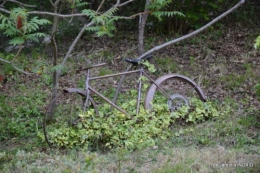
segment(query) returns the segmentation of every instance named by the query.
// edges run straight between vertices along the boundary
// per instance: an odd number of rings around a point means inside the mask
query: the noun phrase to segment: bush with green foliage
[[[127,111],[131,116],[127,116],[114,108],[111,112],[110,105],[106,104],[99,108],[100,115],[96,115],[94,110],[90,109],[85,112],[79,112],[78,114],[79,120],[76,125],[70,126],[67,124],[60,124],[48,129],[48,137],[51,144],[59,148],[85,147],[91,149],[113,149],[117,148],[134,149],[140,149],[149,146],[154,146],[157,140],[166,140],[171,134],[170,126],[174,124],[177,120],[184,120],[188,123],[197,123],[226,114],[228,110],[218,110],[216,105],[210,101],[205,103],[199,100],[193,99],[190,107],[184,107],[176,112],[169,112],[167,104],[153,104],[153,111],[147,111],[141,106],[138,116],[136,113],[136,100],[131,100],[123,103],[119,106]],[[43,133],[38,133],[38,136],[44,141]]]

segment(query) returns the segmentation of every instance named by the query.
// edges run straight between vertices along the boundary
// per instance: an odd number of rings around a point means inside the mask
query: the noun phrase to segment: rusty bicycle
[[[152,79],[145,71],[142,61],[147,61],[152,58],[152,55],[148,55],[140,60],[138,59],[124,59],[129,65],[127,69],[123,72],[92,77],[90,74],[91,69],[107,65],[104,63],[89,66],[85,68],[77,70],[77,73],[84,71],[86,72],[85,89],[75,88],[64,88],[61,95],[60,93],[56,98],[53,99],[47,108],[44,118],[44,133],[46,141],[50,145],[49,141],[48,141],[46,125],[51,110],[49,109],[53,108],[53,104],[58,102],[58,104],[53,111],[52,120],[55,116],[54,124],[62,119],[61,117],[68,116],[69,120],[65,124],[72,125],[77,123],[77,112],[82,111],[87,111],[89,107],[94,109],[96,114],[99,114],[98,105],[93,97],[95,96],[100,98],[110,105],[111,105],[111,109],[114,108],[126,115],[129,115],[125,110],[121,108],[116,104],[118,96],[122,88],[122,85],[124,81],[126,76],[131,74],[138,73],[139,79],[143,76],[145,76],[151,84],[147,91],[143,101],[145,110],[153,110],[152,106],[154,101],[156,97],[163,97],[164,101],[167,105],[170,113],[183,106],[189,106],[189,99],[196,97],[203,101],[206,101],[206,97],[201,89],[196,82],[194,82],[191,78],[178,74],[167,74],[162,76],[155,80]],[[94,80],[114,77],[117,76],[122,76],[118,83],[116,89],[113,99],[108,98],[99,92],[90,85],[90,82]],[[142,80],[137,81],[137,91],[136,114],[138,114],[139,109],[142,99]],[[132,71],[132,67],[138,68]],[[73,99],[72,94],[74,97]]]

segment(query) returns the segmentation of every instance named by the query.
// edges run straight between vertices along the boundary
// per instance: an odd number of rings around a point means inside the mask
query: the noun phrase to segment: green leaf
[[[95,11],[94,11],[90,9],[84,9],[86,10],[82,10],[81,12],[92,19],[92,17],[93,19],[96,15]]]
[[[218,7],[219,6],[215,4],[210,2],[209,5],[214,8],[217,9]]]
[[[25,41],[25,39],[20,37],[16,37],[12,39],[11,39],[9,43],[10,44],[15,45],[19,45],[24,43]]]
[[[255,41],[254,48],[256,49],[260,49],[260,37],[259,35]]]

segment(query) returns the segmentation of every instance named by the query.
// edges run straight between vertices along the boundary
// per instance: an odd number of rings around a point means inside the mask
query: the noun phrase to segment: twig
[[[11,12],[3,8],[0,8],[0,11],[5,13],[10,14]]]
[[[35,8],[37,6],[33,5],[28,5],[15,0],[5,0],[5,2],[11,2],[16,3],[22,6],[27,7]]]
[[[14,63],[12,62],[17,58],[24,46],[20,45],[19,44],[19,49],[12,61],[10,61],[10,63]]]
[[[52,6],[55,7],[54,2],[53,4],[52,0],[49,0]]]
[[[4,59],[0,57],[0,61],[5,63],[8,64],[12,65],[13,68],[20,72],[28,75],[32,74],[33,73],[29,73],[20,69],[13,64],[12,63],[12,62],[5,60]]]
[[[148,11],[144,11],[146,12],[141,12],[128,17],[123,16],[119,18],[126,19],[132,19],[136,17],[137,16],[144,14],[149,14],[152,12]]]
[[[106,0],[103,0],[100,4],[97,10],[96,11],[97,14],[103,5],[105,1]]]
[[[239,3],[238,3],[234,6],[219,16],[217,17],[207,24],[191,33],[178,38],[165,43],[159,46],[157,46],[149,50],[137,58],[139,60],[152,53],[161,49],[170,45],[186,39],[198,34],[199,33],[203,31],[221,19],[226,16],[233,11],[243,4],[246,1],[244,0],[240,0]]]
[[[81,13],[71,14],[61,14],[48,12],[36,11],[32,11],[28,12],[28,14],[32,14],[47,15],[52,16],[65,17],[63,18],[68,17],[75,17],[80,16],[84,16],[86,15]]]
[[[121,7],[128,4],[129,3],[130,3],[136,0],[130,0],[128,1],[127,1],[121,4],[119,4],[115,7]]]
[[[117,0],[117,3],[114,5],[117,6],[120,4],[120,0]]]
[[[30,14],[34,14],[43,15],[56,16],[65,18],[70,17],[84,16],[86,15],[81,13],[73,14],[61,14],[49,12],[41,11],[31,11],[27,13]],[[0,8],[0,11],[8,14],[11,14],[11,12],[3,8]]]
[[[5,3],[7,2],[5,0],[0,6],[1,7],[3,8]]]
[[[61,0],[55,0],[57,1],[53,4],[56,6],[59,4]]]
[[[62,66],[64,66],[64,65],[69,57],[70,57],[70,55],[78,41],[85,31],[85,29],[93,25],[95,22],[94,23],[93,21],[89,23],[84,25],[84,26],[80,31],[77,36],[74,40],[72,44],[66,54],[62,62]],[[60,68],[57,72],[57,78],[59,77],[61,70]]]

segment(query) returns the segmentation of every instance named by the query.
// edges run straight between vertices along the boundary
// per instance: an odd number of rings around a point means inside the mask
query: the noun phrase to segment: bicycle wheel
[[[185,76],[177,74],[169,74],[161,77],[156,80],[150,87],[147,92],[144,105],[146,110],[151,110],[153,104],[159,104],[163,103],[168,105],[168,107],[171,112],[174,111],[178,110],[180,107],[185,106],[189,106],[189,100],[193,98],[197,98],[203,101],[206,101],[206,98],[201,88],[191,79]]]
[[[83,112],[84,111],[84,106],[87,106],[85,103],[86,99],[85,94],[86,96],[85,91],[74,88],[68,88],[70,89],[65,89],[62,93],[58,94],[56,98],[54,98],[48,106],[45,113],[44,118],[43,127],[45,140],[51,148],[51,143],[48,138],[48,133],[63,126],[69,126],[76,125],[78,120],[79,120],[79,114]],[[86,112],[89,108],[94,109],[96,114],[99,114],[97,107],[93,99],[89,96],[88,102],[88,107],[85,107]]]

